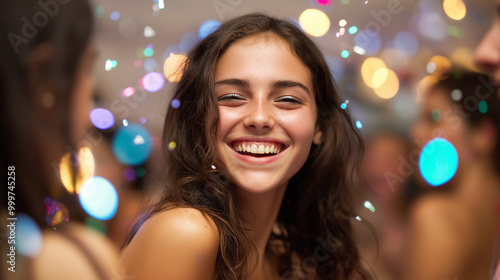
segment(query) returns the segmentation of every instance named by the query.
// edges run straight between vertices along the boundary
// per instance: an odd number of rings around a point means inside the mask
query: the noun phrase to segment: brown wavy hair
[[[254,269],[257,262],[257,252],[248,232],[242,223],[240,204],[223,163],[218,160],[216,132],[218,128],[219,116],[217,101],[214,92],[214,70],[219,59],[232,44],[241,39],[255,34],[268,33],[276,34],[286,42],[292,51],[311,72],[318,111],[317,120],[322,132],[322,143],[318,146],[313,144],[306,164],[290,179],[276,223],[280,233],[273,233],[271,240],[280,240],[284,246],[284,253],[279,254],[279,269],[283,279],[300,279],[300,273],[314,272],[318,279],[369,279],[368,273],[361,267],[358,252],[351,236],[352,231],[350,223],[355,215],[350,201],[363,149],[362,140],[347,111],[340,108],[341,103],[327,64],[318,48],[302,31],[289,22],[258,13],[253,13],[229,20],[195,46],[188,54],[183,69],[183,75],[176,88],[173,98],[178,99],[182,105],[178,109],[171,108],[166,116],[162,140],[167,164],[165,189],[162,198],[147,208],[143,220],[159,212],[179,206],[195,208],[209,216],[216,223],[220,236],[220,245],[216,263],[214,279],[246,279]],[[302,266],[298,274],[292,270],[292,254],[298,256],[302,262],[313,264]],[[177,147],[170,152],[167,148],[170,141],[177,142]],[[127,244],[142,222],[138,222],[133,229]]]

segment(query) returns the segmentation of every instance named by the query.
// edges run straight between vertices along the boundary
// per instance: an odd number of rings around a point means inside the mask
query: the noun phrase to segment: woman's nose
[[[244,119],[243,123],[245,127],[258,131],[268,130],[272,130],[274,126],[275,120],[274,122],[274,117],[272,111],[271,104],[267,104],[265,100],[260,99],[253,101],[253,104],[248,109],[247,115]]]
[[[500,27],[492,27],[487,33],[482,40],[476,49],[474,56],[475,63],[481,68],[487,71],[493,71],[498,68],[500,68]]]

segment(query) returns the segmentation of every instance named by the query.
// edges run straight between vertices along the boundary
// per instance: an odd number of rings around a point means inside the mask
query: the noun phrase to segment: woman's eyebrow
[[[311,93],[309,89],[304,85],[301,83],[293,81],[287,80],[279,80],[272,83],[271,83],[270,87],[274,89],[281,88],[286,88],[297,87],[301,88],[305,91],[310,95]]]
[[[219,85],[231,85],[241,87],[249,88],[250,86],[250,84],[248,80],[240,79],[236,78],[232,78],[230,79],[226,79],[215,82],[215,86]]]
[[[304,85],[301,83],[289,80],[278,80],[276,81],[275,81],[270,84],[270,88],[275,89],[285,88],[298,87],[302,89],[308,93],[309,94],[311,94],[310,90]],[[231,79],[226,79],[215,82],[215,86],[220,85],[231,85],[245,88],[249,88],[250,87],[250,83],[247,79],[229,78]]]

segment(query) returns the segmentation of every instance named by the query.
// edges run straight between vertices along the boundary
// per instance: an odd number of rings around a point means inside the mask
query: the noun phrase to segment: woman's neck
[[[239,198],[243,205],[243,213],[245,226],[253,231],[252,236],[255,240],[259,253],[259,254],[264,252],[274,224],[277,218],[286,189],[287,183],[266,193],[252,193],[240,189],[237,191]]]
[[[265,256],[266,246],[272,231],[273,226],[277,218],[287,186],[287,183],[269,192],[257,194],[238,189],[238,194],[240,201],[244,204],[243,208],[244,222],[246,227],[252,230],[251,234],[258,250],[259,260],[256,271],[252,275],[250,279],[267,279],[268,277],[263,278],[264,276],[273,274],[274,269],[264,262]]]

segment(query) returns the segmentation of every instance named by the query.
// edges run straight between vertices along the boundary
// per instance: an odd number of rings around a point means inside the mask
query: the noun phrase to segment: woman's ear
[[[313,142],[315,145],[319,145],[322,141],[322,132],[318,124],[317,126],[316,124],[315,133],[313,137]]]

